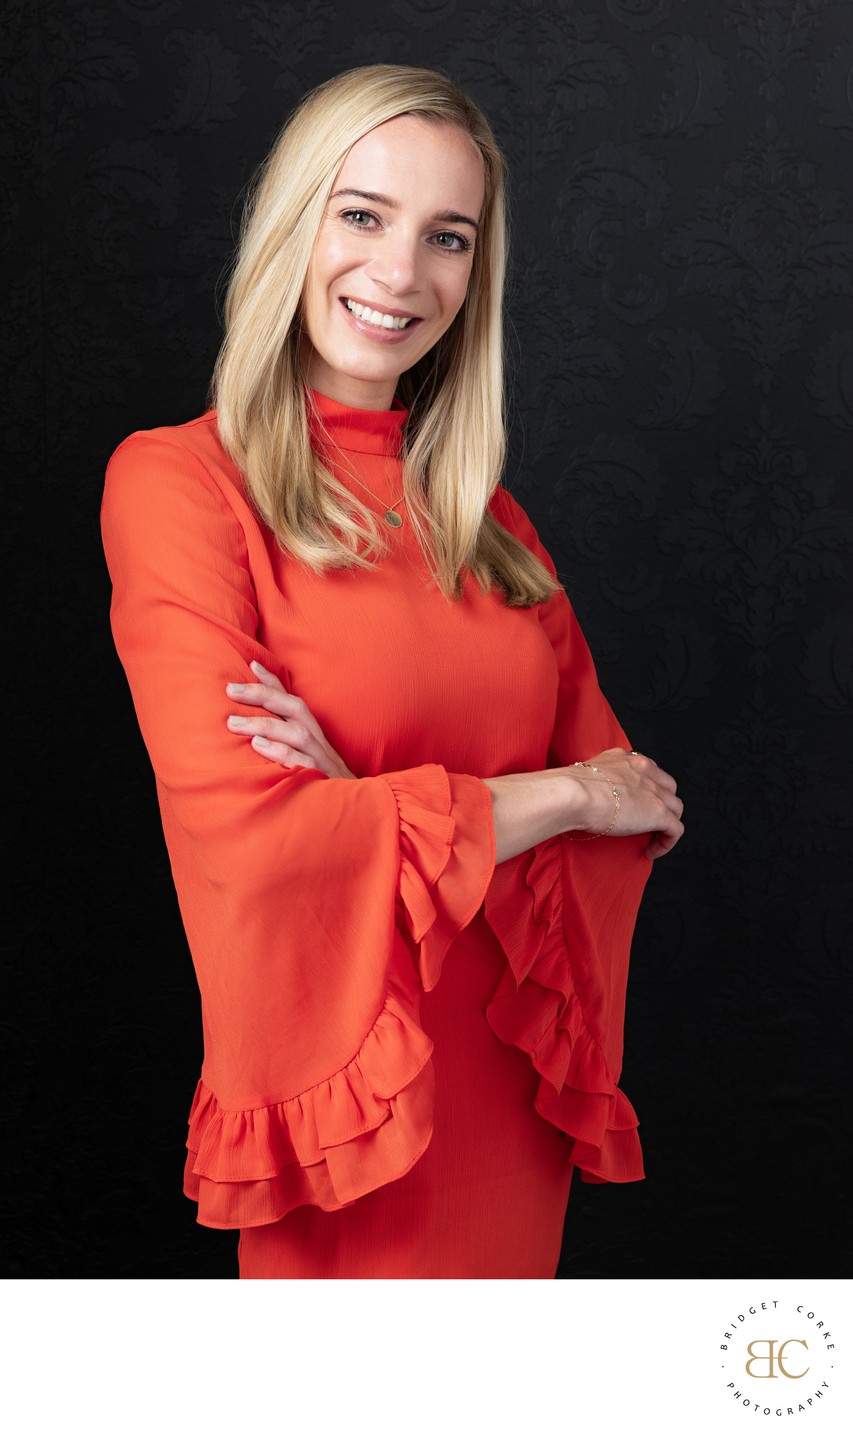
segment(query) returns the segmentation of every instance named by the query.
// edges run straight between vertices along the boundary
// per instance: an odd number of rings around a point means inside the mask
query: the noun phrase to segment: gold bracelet
[[[605,772],[588,762],[579,761],[572,765],[586,767],[604,778],[610,786],[612,794],[615,800],[615,808],[613,816],[608,826],[604,831],[586,836],[574,836],[570,833],[566,833],[570,840],[577,842],[582,842],[594,840],[600,837],[608,835],[613,828],[617,819],[621,804],[619,791]]]

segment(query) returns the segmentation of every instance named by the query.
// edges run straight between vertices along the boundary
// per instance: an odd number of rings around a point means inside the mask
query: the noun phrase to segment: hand
[[[286,767],[304,767],[318,770],[330,777],[356,779],[327,740],[304,700],[286,692],[279,680],[259,663],[253,662],[251,667],[259,681],[255,684],[227,684],[226,693],[239,703],[266,709],[272,716],[245,716],[233,714],[228,718],[229,729],[237,735],[251,736],[253,748],[266,759]]]
[[[575,765],[562,770],[583,785],[588,804],[582,822],[575,829],[595,835],[603,833],[613,818],[615,801],[611,788],[617,788],[620,798],[618,813],[608,835],[613,836],[653,833],[644,855],[652,860],[671,851],[684,832],[682,820],[683,804],[676,794],[676,783],[673,777],[645,755],[614,747],[586,759],[587,765]]]

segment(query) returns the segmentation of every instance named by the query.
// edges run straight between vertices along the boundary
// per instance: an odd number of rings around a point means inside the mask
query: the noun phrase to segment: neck
[[[307,387],[342,405],[353,408],[377,411],[391,409],[396,392],[397,376],[380,380],[361,379],[339,371],[328,365],[312,347],[303,354],[304,381]]]

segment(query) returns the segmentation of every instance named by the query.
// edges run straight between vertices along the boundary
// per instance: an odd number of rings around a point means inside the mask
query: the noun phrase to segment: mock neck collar
[[[391,410],[379,410],[350,408],[314,390],[305,389],[311,434],[342,450],[398,457],[402,446],[402,430],[409,413],[395,397]]]

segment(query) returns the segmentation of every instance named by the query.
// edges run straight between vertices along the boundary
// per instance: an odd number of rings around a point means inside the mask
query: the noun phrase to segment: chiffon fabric
[[[240,1273],[243,1278],[553,1278],[573,1169],[586,1181],[632,1181],[644,1177],[635,1115],[619,1087],[630,938],[647,873],[644,836],[579,842],[557,837],[495,866],[490,794],[480,778],[564,765],[628,741],[599,689],[589,652],[564,591],[535,608],[514,608],[469,577],[458,602],[445,600],[430,573],[402,503],[403,525],[385,530],[388,552],[372,567],[315,572],[283,551],[254,510],[210,413],[186,425],[132,434],[109,464],[102,516],[104,544],[113,584],[112,625],[153,767],[175,885],[201,992],[205,1055],[190,1117],[185,1187],[204,1226],[240,1230]],[[401,445],[405,410],[363,411],[309,393],[312,440],[340,483],[379,515],[402,494]],[[269,763],[226,726],[228,713],[249,711],[226,697],[226,682],[253,682],[256,659],[305,701],[357,781]],[[492,514],[554,569],[525,513],[502,487],[491,500]]]

